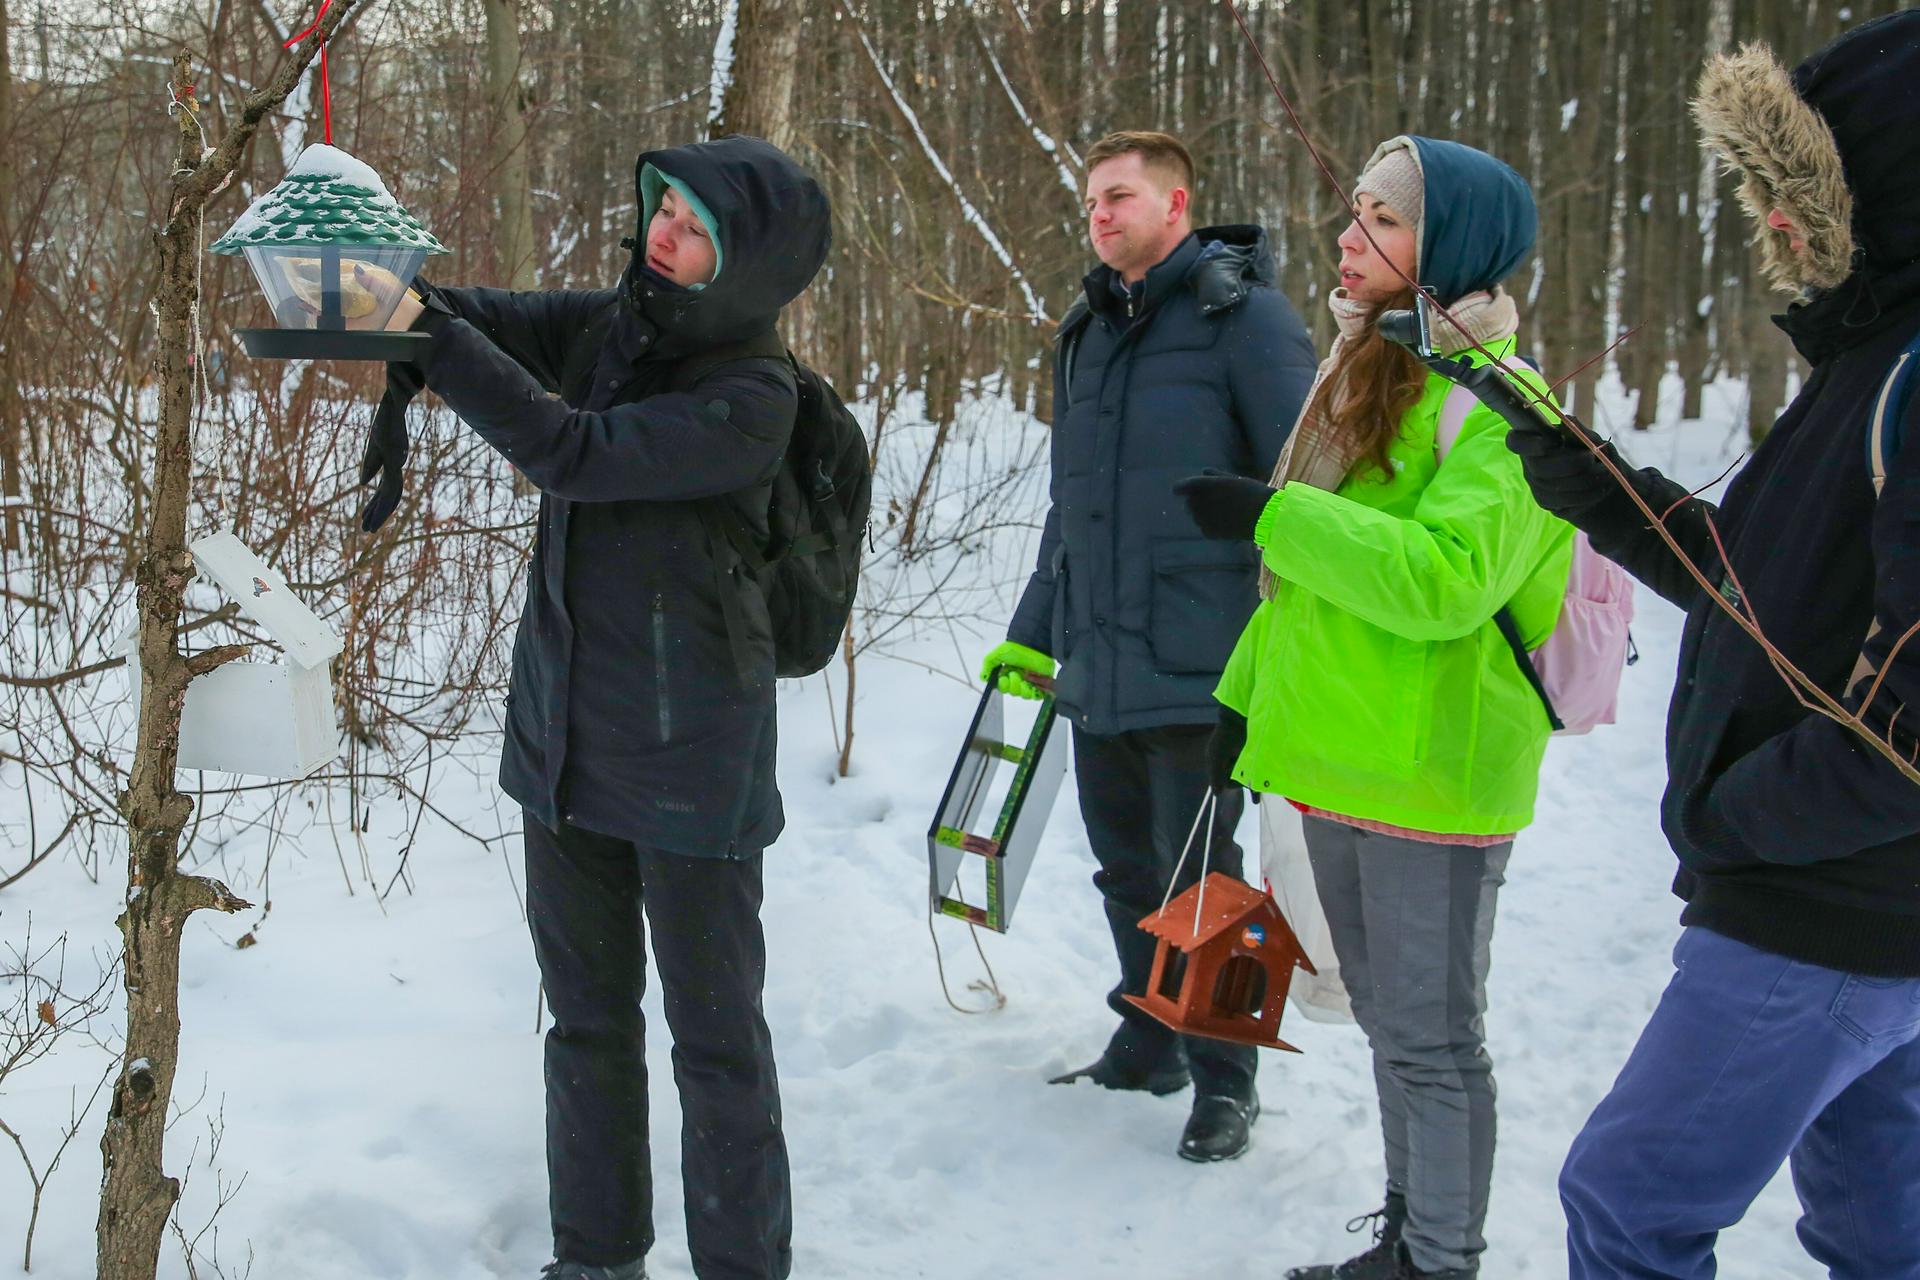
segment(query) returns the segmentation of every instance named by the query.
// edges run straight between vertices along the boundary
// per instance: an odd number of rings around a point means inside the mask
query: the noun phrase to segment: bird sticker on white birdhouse
[[[427,256],[449,252],[391,193],[373,168],[328,143],[308,146],[281,183],[257,199],[210,249],[213,253],[245,256],[269,302],[277,327],[239,330],[247,353],[260,358],[406,361],[418,355],[427,335],[384,329]]]
[[[338,748],[330,663],[343,647],[342,639],[289,589],[284,579],[232,534],[223,532],[196,540],[188,546],[195,562],[282,649],[284,661],[237,661],[224,664],[190,681],[180,723],[178,767],[286,779],[305,778],[335,758]],[[136,704],[142,689],[137,637],[131,632],[123,642]]]

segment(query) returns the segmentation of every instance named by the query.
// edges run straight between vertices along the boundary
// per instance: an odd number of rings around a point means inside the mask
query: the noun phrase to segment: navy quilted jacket
[[[1212,723],[1218,715],[1213,689],[1256,602],[1257,563],[1252,545],[1204,539],[1171,485],[1211,467],[1266,479],[1293,425],[1317,366],[1297,312],[1274,286],[1273,262],[1263,230],[1251,225],[1203,229],[1182,243],[1132,291],[1116,288],[1116,274],[1102,265],[1085,279],[1085,295],[1063,320],[1056,348],[1051,497],[1038,562],[1009,627],[1009,638],[1059,660],[1058,702],[1079,726],[1098,735],[1168,725]]]

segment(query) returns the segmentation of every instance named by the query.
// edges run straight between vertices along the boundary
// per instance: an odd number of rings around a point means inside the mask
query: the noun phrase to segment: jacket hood
[[[1753,43],[1709,61],[1701,76],[1693,108],[1704,145],[1720,156],[1725,171],[1739,180],[1738,197],[1753,222],[1764,271],[1773,287],[1797,295],[1836,289],[1859,271],[1876,276],[1920,258],[1920,177],[1913,169],[1913,129],[1920,124],[1920,11],[1906,10],[1855,27],[1789,73],[1766,45]],[[1807,252],[1793,254],[1788,234],[1765,226],[1767,213],[1777,206],[1801,228]]]
[[[1515,271],[1531,251],[1537,235],[1538,211],[1530,187],[1516,170],[1491,155],[1462,143],[1404,134],[1379,145],[1365,168],[1371,168],[1384,155],[1400,147],[1411,151],[1420,169],[1424,190],[1424,214],[1421,222],[1418,267],[1419,281],[1446,306],[1469,293],[1491,290]]]
[[[633,254],[621,282],[628,304],[663,331],[689,345],[708,345],[741,339],[773,328],[781,309],[807,288],[825,260],[832,237],[828,197],[816,181],[784,152],[759,138],[733,134],[722,139],[641,153],[635,165],[635,188],[640,217]],[[691,193],[720,250],[720,271],[710,283],[697,291],[678,287],[645,268],[645,232],[664,184],[679,186]]]
[[[1277,279],[1277,268],[1266,231],[1261,226],[1249,224],[1230,224],[1201,228],[1195,233],[1202,251],[1188,274],[1205,315],[1236,305],[1253,285],[1274,285]]]
[[[1265,228],[1247,223],[1204,227],[1188,235],[1161,261],[1147,271],[1142,292],[1145,309],[1152,310],[1179,288],[1189,285],[1196,294],[1203,314],[1212,314],[1238,304],[1254,284],[1274,285],[1277,269]],[[1064,334],[1081,322],[1091,310],[1105,312],[1118,306],[1117,273],[1102,263],[1085,276],[1083,293],[1063,317],[1057,333]]]

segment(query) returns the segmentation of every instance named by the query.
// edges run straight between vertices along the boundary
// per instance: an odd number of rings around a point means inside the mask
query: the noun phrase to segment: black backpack
[[[795,678],[817,673],[833,660],[852,613],[871,498],[871,472],[867,438],[830,383],[794,357],[771,331],[755,340],[705,351],[683,362],[672,380],[677,388],[691,387],[707,370],[738,359],[766,359],[787,361],[797,382],[798,406],[792,437],[771,483],[767,543],[763,546],[733,503],[723,496],[703,503],[703,517],[712,538],[729,546],[765,596],[772,627],[776,677]],[[750,659],[736,593],[722,589],[721,598],[736,661],[745,677]]]

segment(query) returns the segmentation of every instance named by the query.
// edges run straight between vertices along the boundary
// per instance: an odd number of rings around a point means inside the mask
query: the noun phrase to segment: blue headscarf
[[[1522,264],[1537,238],[1538,218],[1534,197],[1526,181],[1512,167],[1486,153],[1461,143],[1408,135],[1403,140],[1413,146],[1424,180],[1424,207],[1418,276],[1421,284],[1432,290],[1444,306],[1469,293],[1492,289]],[[1376,156],[1402,139],[1394,139],[1375,152]]]

